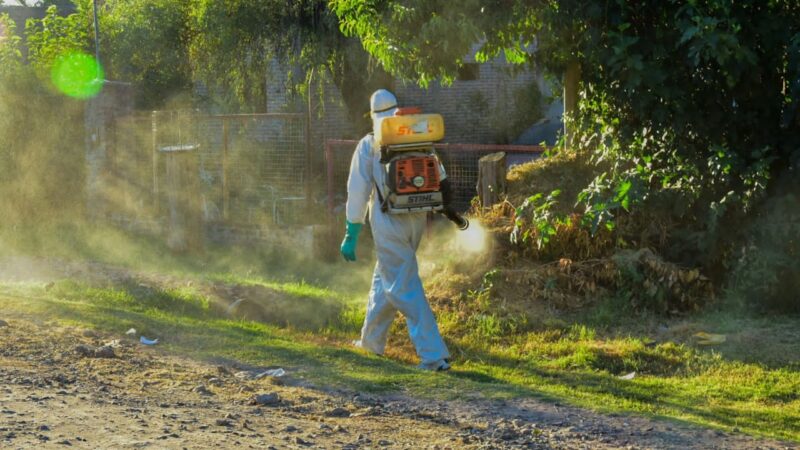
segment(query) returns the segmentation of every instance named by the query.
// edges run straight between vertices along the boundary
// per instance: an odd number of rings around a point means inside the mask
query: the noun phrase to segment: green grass
[[[647,337],[602,335],[592,326],[577,324],[560,328],[533,329],[502,338],[497,333],[498,324],[488,324],[471,334],[462,334],[448,342],[456,358],[456,368],[447,374],[427,374],[395,360],[366,355],[343,344],[356,333],[363,315],[354,308],[344,308],[340,322],[317,332],[294,330],[258,323],[219,319],[204,297],[189,288],[136,290],[133,286],[94,287],[63,280],[48,288],[35,284],[5,284],[0,287],[0,310],[30,314],[120,335],[133,326],[147,337],[160,337],[162,349],[206,360],[232,359],[255,365],[280,365],[316,384],[374,392],[401,390],[414,395],[447,399],[467,397],[477,392],[488,398],[509,398],[531,396],[557,400],[604,411],[640,413],[724,429],[738,428],[748,433],[800,441],[800,431],[796,425],[800,419],[800,374],[796,365],[775,363],[771,366],[757,362],[724,357],[721,352],[697,350],[684,344],[668,342],[652,345]],[[317,296],[348,296],[306,284],[271,282],[272,287],[301,301]],[[457,317],[440,316],[444,334],[454,330]],[[618,379],[619,374],[638,371],[634,380]]]
[[[224,319],[196,283],[174,288],[143,286],[131,281],[96,287],[65,279],[49,287],[34,283],[0,284],[0,311],[15,311],[120,335],[132,327],[148,337],[161,339],[161,349],[206,360],[235,360],[254,365],[280,365],[319,385],[375,392],[402,391],[413,395],[448,399],[473,397],[477,392],[487,398],[540,397],[603,411],[643,414],[728,430],[735,428],[747,433],[800,441],[800,351],[800,317],[757,317],[721,310],[667,323],[674,332],[660,337],[653,333],[665,319],[657,316],[638,316],[623,312],[612,300],[576,315],[543,317],[534,324],[525,316],[502,313],[485,291],[467,292],[460,301],[471,302],[457,311],[437,311],[440,327],[455,358],[455,368],[447,374],[429,374],[412,368],[413,349],[407,342],[403,321],[396,321],[391,358],[373,357],[350,348],[349,341],[357,336],[364,316],[363,303],[370,282],[371,264],[309,264],[307,260],[266,246],[252,245],[246,248],[207,247],[203,255],[176,256],[164,251],[160,239],[93,227],[67,226],[24,236],[0,231],[0,247],[0,256],[22,254],[41,257],[97,261],[189,279],[228,284],[281,296],[282,306],[295,305],[299,316],[334,311],[336,316],[317,327],[298,327],[290,321],[280,326]],[[706,349],[694,347],[689,337],[696,329],[730,336],[726,344]],[[634,380],[622,380],[618,376],[636,371]]]

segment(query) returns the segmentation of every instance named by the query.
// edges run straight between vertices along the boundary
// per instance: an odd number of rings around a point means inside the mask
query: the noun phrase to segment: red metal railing
[[[512,159],[536,159],[547,149],[542,146],[514,145],[449,143],[439,143],[434,145],[444,163],[450,180],[453,185],[456,206],[462,210],[466,210],[469,206],[471,200],[476,194],[476,188],[478,173],[478,160],[488,154],[498,152],[506,152]],[[327,171],[327,208],[329,214],[333,214],[337,206],[337,195],[339,204],[343,204],[346,198],[346,182],[351,156],[359,141],[353,140],[329,139],[325,143],[325,155]]]

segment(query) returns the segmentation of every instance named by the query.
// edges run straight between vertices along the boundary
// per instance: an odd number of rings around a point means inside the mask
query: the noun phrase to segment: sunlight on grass
[[[364,314],[359,307],[345,308],[336,323],[314,333],[296,331],[262,323],[218,319],[209,308],[208,301],[190,290],[161,291],[120,287],[98,288],[71,282],[60,282],[47,288],[41,285],[21,283],[0,285],[0,310],[17,311],[85,327],[93,327],[119,336],[131,326],[150,337],[159,337],[165,350],[205,360],[231,359],[262,366],[279,365],[315,384],[375,392],[401,390],[416,395],[454,400],[476,392],[487,398],[542,397],[606,411],[643,413],[726,429],[736,427],[748,433],[800,440],[800,431],[792,425],[800,419],[800,374],[796,370],[767,368],[756,364],[724,359],[716,352],[704,352],[670,342],[654,345],[634,337],[603,338],[585,324],[558,329],[531,330],[506,339],[498,337],[491,318],[483,328],[448,342],[456,357],[456,368],[446,375],[420,372],[403,363],[362,353],[347,345],[360,326]],[[329,291],[305,284],[285,285],[251,279],[252,283],[263,283],[292,296],[332,295]],[[633,380],[621,380],[618,376],[629,371],[638,372]],[[329,337],[321,344],[318,336]]]

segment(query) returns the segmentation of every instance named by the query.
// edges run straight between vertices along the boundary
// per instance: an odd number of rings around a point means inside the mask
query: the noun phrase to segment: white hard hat
[[[390,91],[383,89],[379,89],[373,93],[370,99],[370,108],[371,116],[373,120],[393,115],[397,108],[397,99]]]

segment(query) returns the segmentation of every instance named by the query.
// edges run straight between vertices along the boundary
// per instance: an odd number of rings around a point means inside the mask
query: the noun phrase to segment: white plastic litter
[[[241,379],[247,379],[249,380],[260,379],[268,376],[273,377],[281,377],[286,374],[285,370],[281,368],[271,369],[264,371],[253,370],[247,371],[241,371],[234,374],[235,377]]]
[[[231,304],[226,308],[226,315],[230,315],[235,311],[239,304],[240,304],[245,300],[241,298],[240,298],[238,299],[237,299]]]
[[[636,374],[636,372],[632,372],[625,375],[617,377],[623,380],[631,380],[635,378]]]
[[[152,339],[154,340],[149,339],[144,336],[141,336],[140,339],[140,343],[144,344],[145,345],[154,345],[158,344],[159,340],[157,339]]]
[[[118,348],[122,346],[122,344],[120,340],[119,339],[115,339],[105,343],[104,346],[110,347],[113,348]]]
[[[136,335],[137,332],[135,328],[131,328],[124,334],[131,336]]]

